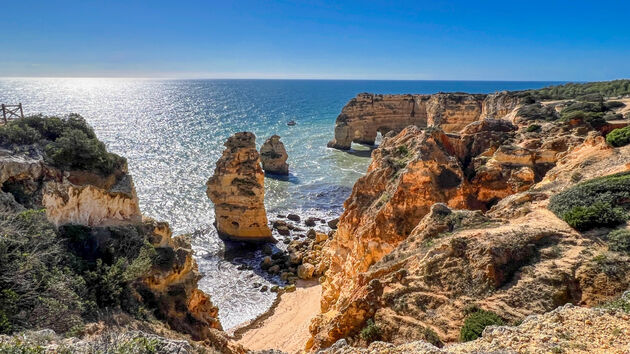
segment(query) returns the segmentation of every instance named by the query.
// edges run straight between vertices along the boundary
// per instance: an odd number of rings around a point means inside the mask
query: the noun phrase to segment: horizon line
[[[568,80],[546,79],[542,80],[502,79],[423,79],[369,78],[336,78],[282,77],[207,77],[181,76],[183,77],[159,76],[0,76],[0,79],[124,79],[147,80],[251,80],[272,81],[276,80],[289,81],[411,81],[457,82],[548,82],[571,83],[599,82],[619,80],[624,80],[624,78],[619,78],[604,80]]]

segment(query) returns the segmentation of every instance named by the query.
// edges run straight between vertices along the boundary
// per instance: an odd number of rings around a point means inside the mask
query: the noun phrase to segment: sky
[[[425,80],[536,80],[587,81],[630,78],[630,1],[535,1],[423,1],[227,1],[173,1],[0,0],[3,16],[0,26],[0,77],[126,77],[368,79]]]

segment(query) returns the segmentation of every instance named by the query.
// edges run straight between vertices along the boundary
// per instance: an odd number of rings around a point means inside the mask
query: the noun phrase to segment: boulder
[[[309,263],[305,263],[297,267],[297,274],[300,279],[302,279],[306,280],[312,278],[315,270],[315,266]]]

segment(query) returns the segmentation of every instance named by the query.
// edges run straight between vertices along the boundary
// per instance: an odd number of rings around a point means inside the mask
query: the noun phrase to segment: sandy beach
[[[296,292],[282,294],[277,304],[264,315],[245,327],[240,329],[235,332],[238,343],[251,350],[277,349],[290,353],[295,353],[303,351],[306,342],[310,336],[308,328],[312,317],[318,314],[320,309],[321,287],[317,281],[299,281],[296,285]]]

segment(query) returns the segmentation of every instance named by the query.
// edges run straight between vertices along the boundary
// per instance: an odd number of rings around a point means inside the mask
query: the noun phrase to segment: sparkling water
[[[357,146],[351,154],[327,148],[326,144],[333,136],[335,119],[346,102],[360,92],[391,93],[412,93],[459,92],[483,93],[544,87],[554,82],[424,81],[245,80],[177,80],[76,78],[72,79],[8,79],[0,79],[0,103],[10,104],[23,103],[25,114],[42,113],[47,115],[79,113],[90,123],[109,150],[127,157],[144,215],[169,222],[175,234],[193,233],[193,245],[201,274],[200,288],[211,295],[213,303],[219,307],[220,320],[226,330],[252,319],[268,309],[275,297],[274,293],[260,291],[251,284],[258,283],[272,285],[279,280],[266,276],[257,266],[263,254],[256,248],[228,250],[218,238],[212,224],[214,217],[212,204],[207,197],[205,184],[224,148],[223,144],[230,135],[240,131],[250,131],[256,134],[258,147],[273,134],[281,136],[289,156],[290,176],[283,179],[265,178],[265,203],[270,219],[274,219],[276,214],[296,213],[302,216],[316,216],[329,220],[339,215],[355,181],[364,174],[369,163],[370,148]],[[239,264],[250,264],[254,269],[240,271],[236,269]],[[295,126],[286,125],[291,120],[297,122]]]

